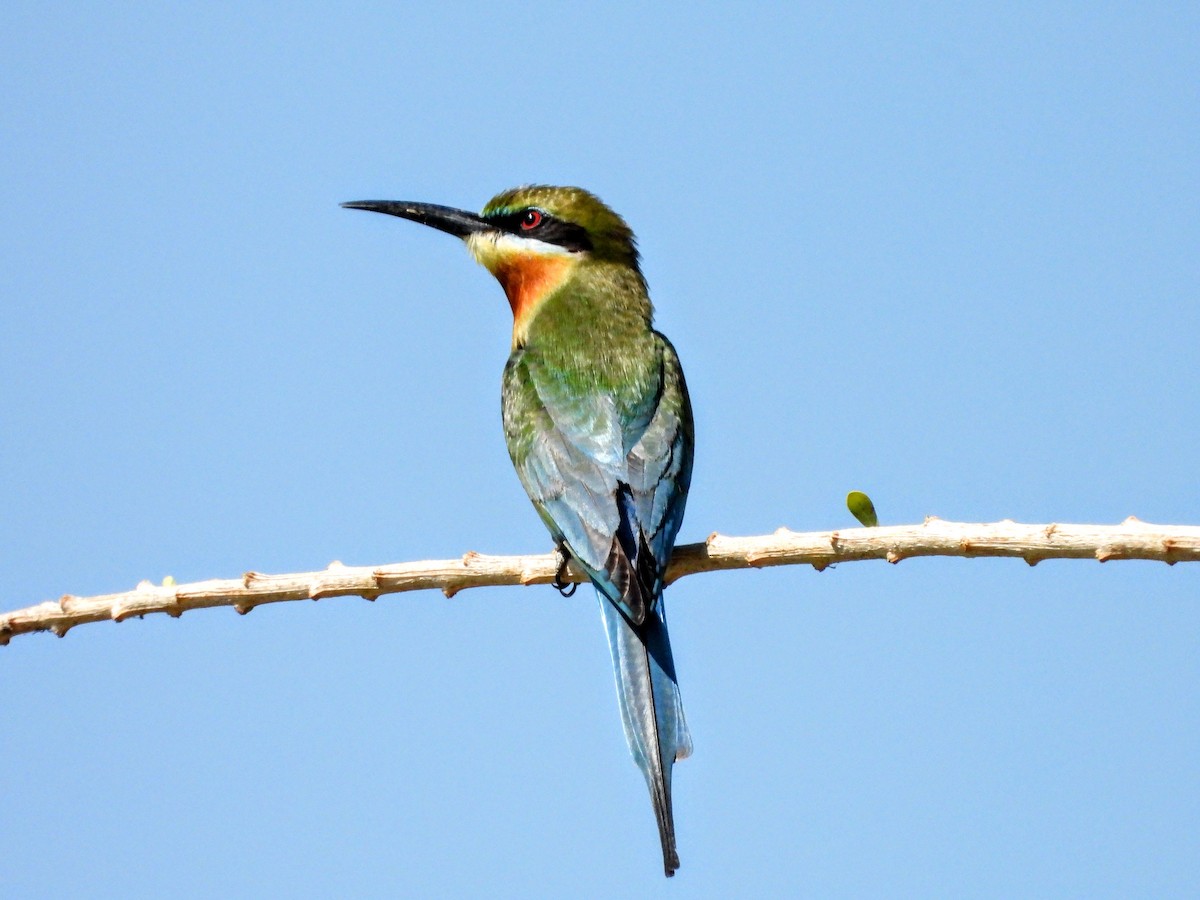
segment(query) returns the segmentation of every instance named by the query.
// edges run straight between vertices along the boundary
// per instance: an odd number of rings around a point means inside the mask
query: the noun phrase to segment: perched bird
[[[671,799],[672,765],[692,752],[669,643],[663,601],[664,575],[683,516],[692,469],[693,419],[684,378],[674,347],[652,327],[652,308],[632,232],[624,220],[591,193],[575,187],[525,186],[500,193],[479,214],[431,204],[390,201],[354,201],[341,206],[388,214],[415,221],[463,239],[473,256],[497,278],[506,293],[514,318],[511,353],[503,374],[502,407],[506,444],[520,480],[560,550],[574,560],[595,584],[614,665],[620,709],[631,753],[645,776],[653,802],[667,877],[679,867]]]

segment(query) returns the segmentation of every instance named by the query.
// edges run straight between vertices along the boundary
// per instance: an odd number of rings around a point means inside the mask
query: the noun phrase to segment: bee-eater
[[[503,373],[502,414],[506,445],[521,482],[559,548],[585,571],[597,590],[614,666],[620,710],[630,750],[647,781],[655,810],[667,877],[679,867],[671,799],[672,765],[692,752],[669,643],[662,596],[665,572],[683,516],[692,469],[693,419],[683,374],[674,347],[652,327],[652,308],[632,232],[626,222],[593,194],[575,187],[526,186],[503,192],[488,202],[480,214],[424,203],[366,200],[341,205],[410,219],[463,239],[473,256],[496,277],[504,289],[514,317],[511,352]]]

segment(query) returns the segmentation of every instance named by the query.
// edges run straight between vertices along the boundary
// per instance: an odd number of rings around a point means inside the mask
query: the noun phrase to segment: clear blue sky
[[[623,213],[638,233],[660,325],[681,351],[697,413],[698,462],[682,538],[850,526],[844,493],[868,490],[886,523],[947,519],[1200,524],[1196,461],[1200,251],[1200,14],[1194,4],[812,7],[379,5],[355,11],[310,5],[7,4],[0,11],[0,464],[0,607],[131,588],[142,578],[187,580],[491,552],[545,552],[550,543],[510,469],[499,426],[499,374],[508,351],[510,315],[500,290],[453,239],[408,223],[339,210],[338,201],[383,197],[479,207],[499,189],[531,181],[586,185]],[[0,651],[3,897],[520,896],[1197,896],[1200,884],[1200,567],[1135,563],[919,560],[720,574],[688,579],[669,590],[673,643],[697,751],[675,770],[681,873],[664,881],[649,800],[624,745],[595,599],[538,588],[278,604],[240,618],[229,608],[20,638]]]

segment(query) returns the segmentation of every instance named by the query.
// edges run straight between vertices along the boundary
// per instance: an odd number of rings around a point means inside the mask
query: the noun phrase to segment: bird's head
[[[498,279],[505,291],[514,315],[514,341],[523,333],[537,308],[581,266],[616,266],[631,270],[641,282],[634,235],[624,220],[597,197],[582,188],[533,185],[506,190],[490,200],[479,214],[454,208],[418,202],[386,201],[361,201],[342,203],[343,207],[384,213],[415,221],[464,239],[473,256]]]

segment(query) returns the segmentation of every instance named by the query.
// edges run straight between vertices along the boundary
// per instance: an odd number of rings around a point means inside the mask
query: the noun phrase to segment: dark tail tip
[[[666,877],[673,877],[676,871],[680,866],[680,861],[677,853],[673,849],[664,855],[664,873]]]
[[[663,785],[660,793],[656,792],[653,798],[658,824],[663,855],[664,873],[666,877],[672,877],[680,867],[680,860],[677,852],[669,788]]]

